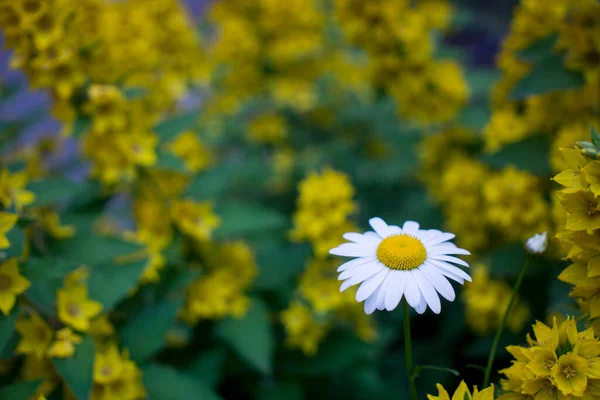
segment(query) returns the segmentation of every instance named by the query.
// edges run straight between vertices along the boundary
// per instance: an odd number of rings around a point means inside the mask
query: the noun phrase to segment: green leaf
[[[210,388],[200,380],[187,375],[170,367],[153,364],[143,369],[143,382],[148,394],[149,398],[153,400],[176,400],[187,399],[210,400],[220,400],[220,397]]]
[[[216,200],[226,191],[230,183],[230,181],[236,169],[230,164],[222,164],[214,168],[203,172],[202,172],[196,176],[187,189],[186,195],[197,201],[210,200]]]
[[[220,381],[227,355],[227,353],[225,349],[221,347],[216,347],[200,354],[190,365],[188,369],[188,372],[204,382],[211,387],[216,387]]]
[[[14,307],[7,317],[4,315],[0,316],[0,355],[2,353],[10,341],[15,331],[15,327],[18,311],[18,307]]]
[[[181,300],[168,300],[152,307],[146,308],[129,319],[119,332],[120,343],[130,351],[131,359],[139,363],[144,361],[149,358],[161,349],[164,344],[164,336],[173,324],[181,304]]]
[[[58,373],[78,400],[87,400],[91,393],[93,382],[93,375],[95,351],[94,341],[88,336],[84,336],[82,343],[75,346],[75,354],[70,358],[58,359],[53,359],[54,365]]]
[[[97,267],[93,269],[92,276],[88,283],[89,291],[89,297],[102,303],[105,311],[111,310],[113,308],[128,295],[131,290],[137,285],[148,261],[149,260],[145,259],[137,262],[121,265],[116,265],[110,264]]]
[[[597,149],[600,149],[600,134],[595,128],[592,124],[590,127],[591,131],[591,138],[592,142]]]
[[[585,82],[581,73],[571,71],[566,69],[563,64],[562,55],[554,54],[547,58],[540,65],[534,66],[532,70],[514,87],[509,96],[511,100],[522,100],[530,96],[548,93],[550,92],[578,88],[582,87]]]
[[[264,303],[253,298],[252,304],[246,315],[238,319],[230,318],[222,321],[217,324],[216,329],[217,335],[223,339],[238,355],[256,369],[264,374],[270,374],[272,370],[274,343],[273,333],[269,321],[268,310]]]
[[[324,342],[319,347],[317,354],[313,357],[307,358],[303,356],[296,361],[294,368],[297,372],[309,375],[324,375],[338,372],[343,370],[358,362],[360,360],[366,358],[373,346],[361,340],[352,333],[341,331],[334,331],[329,334]]]
[[[495,250],[488,255],[490,268],[491,268],[491,273],[496,276],[509,277],[516,277],[519,273],[526,259],[526,253],[522,244],[518,243],[504,246]]]
[[[287,381],[283,382],[271,382],[261,385],[259,389],[257,399],[260,400],[279,400],[283,399],[288,400],[303,400],[304,398],[302,391],[302,387],[295,381]]]
[[[91,120],[89,117],[82,115],[78,115],[73,125],[71,135],[75,138],[77,138],[81,136],[89,131],[91,127]]]
[[[537,64],[541,63],[553,54],[554,45],[558,37],[556,33],[550,35],[533,43],[530,47],[524,50],[517,52],[518,57],[522,60]]]
[[[31,190],[36,196],[33,206],[39,206],[50,205],[65,198],[75,196],[80,192],[86,190],[86,185],[61,178],[43,178],[42,180],[34,181],[28,184],[27,189]]]
[[[247,235],[253,233],[282,228],[286,225],[286,217],[278,212],[270,208],[261,205],[238,201],[224,201],[217,204],[215,211],[221,217],[221,225],[215,232],[215,238],[222,238],[236,236]]]
[[[153,167],[156,168],[170,171],[181,172],[188,172],[188,171],[183,160],[177,156],[167,151],[157,151],[157,160]]]
[[[133,100],[141,98],[145,96],[148,92],[149,91],[145,88],[133,87],[130,87],[123,89],[123,93],[126,99],[131,100]]]
[[[28,381],[16,383],[4,387],[0,389],[0,399],[13,400],[23,400],[28,399],[35,395],[38,388],[42,382],[41,380],[36,380],[34,381]]]
[[[254,284],[258,289],[275,289],[284,287],[293,281],[294,277],[302,271],[306,261],[311,252],[310,246],[304,245],[292,244],[268,237],[264,242],[255,247],[257,263],[260,267],[259,275]]]
[[[445,367],[442,367],[430,365],[416,365],[414,373],[415,377],[419,377],[422,371],[425,370],[431,370],[447,372],[452,374],[455,376],[460,376],[459,372],[454,369]]]
[[[552,171],[549,162],[549,153],[550,149],[548,139],[544,136],[534,136],[525,139],[521,142],[509,144],[495,154],[484,154],[481,158],[482,161],[497,169],[501,169],[508,165],[512,165],[520,169],[525,170],[537,176],[548,176]]]
[[[16,258],[20,257],[23,252],[26,240],[25,233],[17,224],[5,235],[10,243],[10,248],[3,250],[6,254],[7,258]]]
[[[198,117],[198,114],[195,110],[194,112],[186,113],[170,118],[158,124],[154,129],[161,141],[165,141],[170,140],[176,135],[184,131],[192,128]]]

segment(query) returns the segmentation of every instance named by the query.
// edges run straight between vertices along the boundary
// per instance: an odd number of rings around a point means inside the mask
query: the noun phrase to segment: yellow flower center
[[[566,366],[563,370],[563,372],[566,378],[568,379],[576,376],[577,374],[576,370],[570,366]]]
[[[8,291],[12,286],[12,281],[11,277],[8,276],[3,274],[0,274],[0,291]]]
[[[104,366],[101,370],[101,375],[105,376],[106,377],[110,376],[113,372],[113,369],[109,366]]]
[[[377,249],[377,257],[383,264],[392,269],[401,270],[411,270],[416,268],[423,264],[427,256],[427,252],[424,246],[420,240],[412,236],[402,234],[390,236],[381,241]]]

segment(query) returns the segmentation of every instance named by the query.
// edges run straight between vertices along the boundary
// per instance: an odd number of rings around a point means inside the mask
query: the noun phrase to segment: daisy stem
[[[498,327],[490,352],[488,359],[482,388],[486,388],[489,384],[492,366],[495,356],[501,335],[515,303],[519,289],[528,269],[531,257],[527,255],[511,294],[510,300],[504,314],[500,324]]]
[[[409,309],[407,301],[404,298],[402,301],[403,305],[404,327],[405,356],[406,362],[406,367],[408,376],[409,384],[409,388],[411,400],[418,400],[418,395],[415,381],[416,379],[414,372],[412,354],[411,332],[410,327],[410,320]]]

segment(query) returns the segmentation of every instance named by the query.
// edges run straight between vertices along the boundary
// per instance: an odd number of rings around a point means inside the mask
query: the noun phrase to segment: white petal
[[[434,266],[438,268],[438,271],[449,278],[454,280],[462,284],[464,283],[464,280],[471,281],[471,277],[464,271],[457,267],[447,263],[439,261],[433,260],[429,260]]]
[[[418,314],[422,314],[426,311],[427,305],[426,301],[422,295],[421,298],[418,304],[415,308],[415,309]]]
[[[402,228],[402,232],[406,234],[412,235],[416,235],[419,230],[419,225],[417,222],[411,221],[406,221],[403,226]]]
[[[428,243],[425,247],[428,255],[444,255],[455,254],[470,255],[471,253],[464,249],[459,248],[455,245],[450,243],[445,243],[441,244],[430,246]]]
[[[382,285],[380,285],[372,295],[365,300],[364,305],[364,310],[366,314],[372,314],[376,308],[377,304],[377,298],[378,294],[382,289]]]
[[[383,266],[382,264],[376,261],[366,263],[353,268],[348,269],[344,271],[338,276],[338,280],[344,280],[356,277],[354,276],[363,277],[363,276],[366,278],[359,280],[361,281],[373,275],[381,270]]]
[[[435,235],[431,235],[431,237],[425,240],[424,239],[424,244],[433,245],[438,244],[452,239],[456,236],[455,235],[451,233],[442,233]]]
[[[405,284],[404,271],[392,271],[388,278],[390,282],[386,290],[385,299],[385,307],[387,311],[391,311],[395,309],[398,305],[403,295],[404,289]]]
[[[420,299],[421,295],[416,282],[413,277],[409,272],[404,275],[405,279],[405,287],[404,294],[405,298],[410,306],[414,308],[419,304]]]
[[[375,257],[360,257],[349,261],[343,264],[337,268],[337,272],[341,272],[365,263],[377,260],[377,258]]]
[[[399,226],[395,225],[388,225],[388,227],[390,234],[395,235],[397,235],[402,234],[402,230]]]
[[[380,264],[368,264],[374,266],[371,268],[366,268],[357,273],[344,281],[341,286],[340,291],[341,293],[349,287],[360,283],[381,271],[388,268]]]
[[[389,236],[389,232],[388,225],[381,218],[377,217],[369,219],[369,223],[378,235],[382,238]]]
[[[381,240],[381,238],[376,232],[372,231],[367,231],[362,235],[367,236],[377,238],[380,240]]]
[[[349,241],[359,244],[368,245],[372,245],[376,246],[382,241],[378,238],[374,237],[365,235],[358,233],[351,232],[349,233],[344,233],[343,238]]]
[[[419,288],[429,307],[435,314],[439,314],[441,311],[441,305],[439,297],[436,290],[433,286],[425,277],[419,269],[415,269],[409,272],[413,273],[412,274],[419,287]]]
[[[376,246],[366,245],[360,245],[352,243],[345,243],[330,250],[329,253],[333,255],[343,256],[348,257],[367,257],[376,255]]]
[[[469,267],[468,263],[467,263],[463,260],[456,257],[441,255],[431,255],[431,257],[428,256],[428,260],[430,258],[435,260],[442,261],[452,262],[453,263],[465,266],[465,267]]]
[[[426,262],[425,264],[418,268],[440,294],[444,298],[449,301],[454,301],[455,297],[455,292],[452,286],[441,272],[439,272],[435,266]]]
[[[356,301],[360,302],[366,299],[372,295],[381,284],[390,271],[386,268],[376,274],[367,279],[362,283],[357,291],[356,296]]]
[[[377,309],[380,310],[384,310],[385,308],[385,299],[387,291],[391,281],[390,279],[386,279],[381,285],[381,289],[377,295],[376,304]]]
[[[418,233],[418,237],[423,241],[421,242],[425,242],[428,240],[441,234],[442,234],[442,232],[438,230],[434,229],[429,229],[431,230],[419,230]]]

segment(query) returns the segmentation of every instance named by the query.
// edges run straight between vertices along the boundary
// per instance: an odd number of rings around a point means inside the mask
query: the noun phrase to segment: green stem
[[[418,395],[416,386],[415,382],[416,378],[414,372],[412,354],[411,332],[410,329],[410,318],[408,304],[404,298],[402,301],[403,305],[404,323],[404,334],[405,350],[406,366],[408,377],[411,400],[418,400]]]
[[[500,324],[498,327],[490,352],[488,359],[482,388],[486,388],[489,384],[491,371],[497,348],[499,341],[516,299],[521,284],[526,274],[531,256],[527,255],[525,261],[512,291],[511,297]]]

